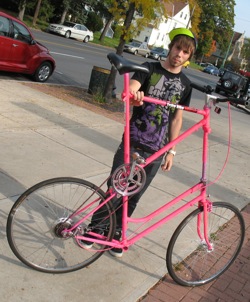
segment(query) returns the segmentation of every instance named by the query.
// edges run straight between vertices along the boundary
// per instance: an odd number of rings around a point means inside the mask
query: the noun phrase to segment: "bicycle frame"
[[[211,103],[217,98],[208,94],[206,96],[206,101],[203,110],[179,105],[169,104],[169,102],[148,97],[144,97],[144,101],[171,107],[201,115],[203,118],[181,134],[174,140],[170,142],[165,146],[147,158],[145,164],[141,164],[142,168],[146,166],[165,153],[175,145],[179,143],[202,127],[203,131],[203,140],[202,163],[202,175],[199,183],[190,188],[145,217],[139,218],[134,218],[128,217],[128,196],[123,196],[122,242],[116,240],[110,241],[104,241],[99,234],[96,239],[91,239],[92,242],[103,244],[111,248],[115,246],[127,250],[129,246],[170,220],[194,205],[203,206],[203,219],[204,223],[202,232],[201,218],[198,219],[197,224],[197,231],[202,241],[205,240],[209,250],[212,250],[212,246],[209,242],[208,235],[208,223],[207,214],[211,206],[211,201],[207,200],[206,189],[206,176],[208,152],[208,136],[211,131],[210,126],[210,113]],[[124,141],[124,164],[130,164],[130,110],[129,73],[124,73],[124,90],[122,97],[124,102],[125,110]],[[137,234],[127,237],[128,223],[146,223],[179,202],[186,197],[191,195],[200,190],[200,194],[174,211]],[[114,190],[110,192],[110,196],[101,203],[99,205],[95,210],[100,208],[106,203],[118,194]],[[87,218],[93,214],[91,211],[88,216],[80,220],[71,228],[65,232],[71,232]],[[90,240],[77,234],[76,239]]]

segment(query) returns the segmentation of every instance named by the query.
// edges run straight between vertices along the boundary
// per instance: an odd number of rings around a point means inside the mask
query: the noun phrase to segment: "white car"
[[[93,40],[93,32],[89,30],[88,29],[85,25],[75,23],[66,21],[62,24],[50,24],[48,28],[48,32],[49,32],[61,35],[65,37],[66,38],[74,38],[78,40],[81,40],[86,43]]]

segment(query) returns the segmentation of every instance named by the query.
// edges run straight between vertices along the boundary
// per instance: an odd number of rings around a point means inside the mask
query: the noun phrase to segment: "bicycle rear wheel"
[[[7,236],[9,244],[13,252],[23,263],[36,270],[49,273],[62,273],[74,271],[82,268],[90,264],[99,258],[105,250],[105,245],[96,244],[89,250],[81,248],[76,237],[78,235],[83,235],[89,231],[88,227],[91,221],[92,216],[88,217],[85,221],[71,232],[63,233],[63,230],[69,229],[78,221],[92,211],[98,206],[101,201],[105,200],[105,193],[95,185],[82,179],[72,178],[67,177],[50,179],[37,184],[26,191],[20,196],[13,206],[9,214],[7,222]],[[106,223],[110,226],[106,232],[106,240],[111,240],[115,231],[116,223],[116,219],[110,201],[101,208],[105,211],[106,219]],[[84,206],[84,211],[78,211]]]
[[[235,259],[240,251],[244,240],[245,230],[244,220],[239,210],[234,206],[228,203],[220,202],[215,202],[212,206],[212,210],[208,214],[208,236],[213,248],[211,252],[208,248],[205,241],[200,239],[197,230],[197,225],[198,218],[201,218],[201,233],[203,230],[203,209],[199,208],[194,211],[185,218],[176,229],[169,243],[166,257],[167,267],[170,275],[174,281],[181,285],[188,286],[196,286],[203,285],[215,279],[228,269]]]

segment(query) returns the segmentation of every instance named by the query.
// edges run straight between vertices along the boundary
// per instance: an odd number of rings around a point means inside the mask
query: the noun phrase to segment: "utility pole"
[[[221,67],[224,68],[225,63],[227,59],[233,40],[234,36],[234,30],[229,44],[229,45],[227,49],[226,55],[225,56]]]

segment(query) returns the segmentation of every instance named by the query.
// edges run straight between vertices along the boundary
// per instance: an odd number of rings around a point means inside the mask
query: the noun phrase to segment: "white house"
[[[134,37],[134,40],[145,42],[151,46],[162,46],[167,49],[170,42],[169,36],[168,34],[172,29],[182,27],[189,28],[191,27],[190,16],[190,7],[188,3],[181,2],[177,0],[164,5],[166,6],[167,16],[162,16],[162,20],[160,23],[158,28],[156,28],[151,24],[144,28],[137,37]]]

